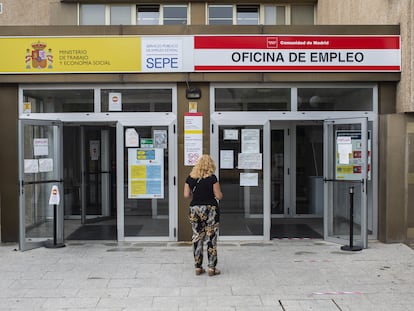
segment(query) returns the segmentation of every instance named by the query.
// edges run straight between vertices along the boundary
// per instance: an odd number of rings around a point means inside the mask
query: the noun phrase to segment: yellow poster
[[[0,71],[4,73],[78,73],[101,72],[141,72],[141,37],[117,37],[36,37],[2,38],[1,41],[2,48],[0,51]]]

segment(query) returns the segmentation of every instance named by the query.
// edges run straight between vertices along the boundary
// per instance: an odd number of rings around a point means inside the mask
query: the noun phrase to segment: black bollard
[[[361,251],[362,249],[362,247],[353,245],[353,234],[354,214],[354,188],[353,186],[349,188],[350,202],[350,230],[349,245],[342,246],[341,249],[341,250],[348,251]]]
[[[53,244],[51,243],[46,243],[45,246],[47,248],[58,248],[65,247],[65,244],[63,243],[57,243],[57,206],[58,205],[54,204],[54,213],[53,228],[54,232],[53,233]]]

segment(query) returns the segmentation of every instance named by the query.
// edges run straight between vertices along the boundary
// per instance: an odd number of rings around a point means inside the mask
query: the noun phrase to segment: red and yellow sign
[[[1,38],[3,48],[0,51],[0,69],[2,73],[65,73],[110,72],[141,72],[141,37],[38,37],[34,38],[30,37],[18,38]]]

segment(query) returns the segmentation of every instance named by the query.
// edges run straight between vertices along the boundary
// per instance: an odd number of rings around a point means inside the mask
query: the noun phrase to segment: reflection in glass
[[[298,88],[298,110],[301,111],[373,111],[373,88]]]
[[[52,89],[44,90],[39,89],[33,90],[27,90],[23,90],[24,102],[31,102],[31,113],[48,113],[71,112],[93,112],[94,106],[94,92],[92,89],[78,90],[75,89],[71,90]]]
[[[272,159],[271,166],[271,208],[272,214],[284,214],[284,166],[285,168],[284,159],[284,130],[271,130],[271,155]]]
[[[323,216],[323,129],[322,125],[298,125],[296,128],[296,214],[315,214],[319,216]]]
[[[129,148],[124,149],[124,222],[125,237],[162,236],[169,236],[169,186],[168,182],[169,178],[168,159],[168,146],[162,147],[163,156],[163,165],[164,189],[163,198],[152,198],[148,199],[144,198],[128,199],[128,188],[130,185],[128,178],[128,170],[130,165],[128,157],[128,152]],[[159,130],[167,132],[168,127],[149,127],[128,127],[124,131],[134,129],[141,139],[148,139],[153,138],[154,130]]]
[[[285,111],[290,109],[290,99],[291,97],[289,88],[215,88],[215,110],[218,111]]]
[[[47,171],[42,171],[41,165],[28,167],[27,164],[24,170],[24,187],[23,191],[25,200],[24,204],[25,208],[24,212],[25,220],[24,219],[26,241],[32,241],[37,242],[53,238],[54,227],[53,226],[53,210],[49,204],[49,199],[53,183],[58,177],[58,163],[54,145],[54,126],[38,126],[24,126],[24,162],[30,161],[40,163],[41,160],[48,159],[52,160],[52,166],[48,166]],[[41,149],[39,147],[39,140],[43,141]]]
[[[242,129],[259,129],[259,152],[262,153],[263,138],[262,127],[258,126],[251,127],[247,126],[220,126],[219,133],[219,150],[230,151],[233,155],[233,168],[229,168],[228,164],[232,162],[227,159],[227,164],[223,165],[218,160],[219,175],[219,179],[224,197],[220,204],[220,235],[227,235],[242,236],[249,235],[263,235],[263,169],[238,169],[239,164],[239,153],[241,153],[243,148],[242,133]],[[258,184],[254,186],[241,186],[241,173],[252,173],[257,179]],[[223,166],[227,168],[220,168]]]
[[[110,93],[121,93],[122,102],[121,104],[123,112],[172,112],[172,89],[105,89],[101,91],[101,108],[102,112],[109,112],[109,100]]]

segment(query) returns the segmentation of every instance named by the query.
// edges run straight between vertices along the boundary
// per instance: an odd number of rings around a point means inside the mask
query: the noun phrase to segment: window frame
[[[258,4],[258,25],[291,25],[292,17],[292,9],[293,4],[264,3],[260,3],[262,4]],[[252,6],[254,5],[234,4],[215,4],[217,3],[212,4],[206,3],[206,7],[205,12],[206,16],[205,21],[206,19],[206,25],[228,25],[226,24],[210,24],[210,14],[209,8],[212,7],[221,7],[219,6],[227,7],[231,6],[233,9],[233,17],[232,15],[233,23],[230,25],[247,25],[245,24],[238,24],[238,16],[237,18],[238,11],[238,7],[247,6]],[[277,12],[277,7],[283,7],[285,12],[284,11],[284,16],[285,20],[283,24],[278,24],[276,19],[276,24],[265,24],[265,7],[275,7]],[[315,25],[316,19],[316,8],[313,4],[314,11],[313,9],[313,25]],[[257,25],[255,24],[247,24],[250,25]],[[294,4],[297,6],[299,4]]]
[[[175,24],[164,24],[164,7],[186,7],[186,22],[184,25],[190,25],[191,19],[190,10],[190,6],[185,3],[180,3],[178,4],[159,4],[159,14],[158,18],[159,20],[158,24],[148,24],[151,25],[183,25],[181,23]],[[78,3],[77,10],[77,22],[78,26],[89,25],[95,25],[93,24],[81,24],[81,16],[82,6],[85,5],[91,6],[92,5],[105,5],[105,20],[104,24],[96,24],[96,26],[103,25],[107,26],[111,25],[111,5],[118,6],[122,6],[122,4],[84,4]],[[130,23],[127,25],[148,25],[146,24],[137,24],[138,12],[138,6],[142,6],[145,4],[133,4],[129,5],[127,4],[124,6],[130,6],[131,12]]]

